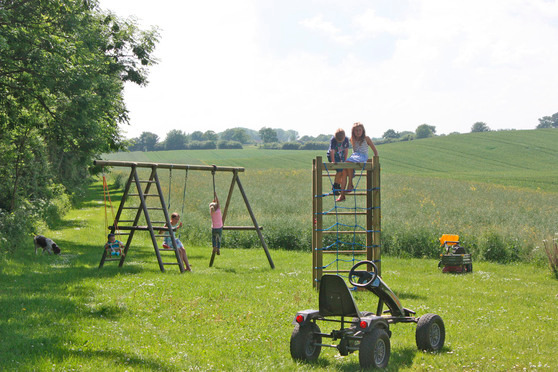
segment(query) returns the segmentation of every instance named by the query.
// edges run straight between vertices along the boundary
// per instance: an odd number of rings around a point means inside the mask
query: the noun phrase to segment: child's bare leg
[[[348,190],[352,190],[354,187],[353,183],[354,173],[355,175],[354,170],[350,169],[347,170],[348,186]]]
[[[183,248],[179,248],[179,253],[183,262],[184,262],[185,268],[187,271],[191,271],[191,267],[188,260],[185,249]]]
[[[347,177],[347,171],[345,168],[342,173],[341,184],[341,190],[340,195],[337,199],[338,202],[345,200],[345,189]]]

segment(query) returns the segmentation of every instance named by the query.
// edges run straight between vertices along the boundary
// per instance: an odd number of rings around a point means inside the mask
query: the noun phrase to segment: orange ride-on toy
[[[465,249],[459,245],[459,236],[451,234],[443,234],[440,239],[441,247],[443,247],[443,252],[440,256],[440,261],[438,267],[441,267],[443,273],[468,273],[473,271],[471,254],[467,253]]]

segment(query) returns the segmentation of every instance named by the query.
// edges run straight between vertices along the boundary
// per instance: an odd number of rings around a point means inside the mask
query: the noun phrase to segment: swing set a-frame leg
[[[261,231],[251,207],[246,194],[238,176],[237,170],[233,172],[233,177],[227,198],[227,200],[223,214],[223,225],[225,222],[228,208],[235,183],[237,184],[253,223],[254,227],[253,227],[256,231],[266,255],[271,268],[274,269],[275,267],[267,246]],[[216,253],[213,250],[209,265],[210,267],[213,265]]]

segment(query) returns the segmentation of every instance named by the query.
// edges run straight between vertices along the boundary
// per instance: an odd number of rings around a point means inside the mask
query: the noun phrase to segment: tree
[[[159,141],[159,136],[151,132],[142,132],[139,138],[138,144],[140,149],[140,151],[154,151],[156,145]]]
[[[307,135],[305,135],[303,136],[298,140],[304,143],[307,142],[314,141],[315,139],[314,137]]]
[[[436,132],[435,126],[433,126],[426,124],[422,124],[417,127],[415,132],[416,134],[416,138],[418,139],[432,137]]]
[[[278,142],[277,132],[271,128],[263,127],[259,130],[260,137],[264,143],[269,143]]]
[[[216,141],[218,140],[218,136],[214,131],[208,130],[203,135],[203,140],[210,141]]]
[[[483,122],[475,122],[471,128],[471,133],[480,132],[487,132],[491,131],[487,124]]]
[[[0,5],[0,143],[3,181],[0,186],[0,195],[8,195],[9,203],[0,201],[0,209],[12,210],[31,196],[28,182],[23,182],[25,177],[46,178],[42,184],[45,189],[60,182],[70,189],[87,181],[93,159],[104,153],[122,149],[125,145],[119,125],[129,121],[123,98],[124,81],[143,85],[147,84],[147,68],[155,62],[151,55],[158,38],[157,30],[142,31],[131,20],[122,20],[112,14],[101,12],[96,0],[80,1],[55,0],[41,1],[3,0]],[[39,197],[48,197],[48,192],[44,191]],[[43,166],[35,167],[36,161]]]
[[[187,135],[183,131],[179,130],[170,130],[167,134],[165,141],[165,150],[180,150],[186,148],[187,139]]]
[[[224,131],[221,135],[221,139],[229,141],[236,141],[241,143],[242,144],[247,144],[250,139],[249,135],[248,135],[244,129],[245,128],[231,128],[233,129],[228,129]]]
[[[383,134],[382,138],[389,139],[395,139],[399,138],[399,134],[394,130],[393,129],[389,129]]]
[[[556,113],[551,116],[545,116],[541,118],[537,119],[539,120],[539,125],[537,125],[536,129],[551,128],[558,128],[558,113]]]
[[[330,138],[331,140],[331,135],[321,134],[315,138],[315,141],[320,142],[329,142]]]
[[[203,132],[199,131],[195,131],[190,134],[190,139],[193,141],[202,141],[204,140],[203,136],[204,138]]]

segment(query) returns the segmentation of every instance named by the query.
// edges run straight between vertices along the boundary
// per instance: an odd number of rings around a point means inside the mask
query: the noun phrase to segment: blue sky
[[[126,99],[132,125],[124,127],[128,137],[135,137],[144,131],[154,132],[164,139],[168,130],[179,129],[187,132],[213,130],[217,132],[237,126],[258,130],[262,127],[294,129],[301,135],[332,134],[339,126],[348,131],[355,120],[364,123],[369,135],[379,138],[386,130],[413,131],[424,122],[437,128],[437,133],[468,132],[475,122],[483,121],[492,129],[534,129],[538,123],[537,118],[558,113],[558,0],[476,0],[460,1],[426,0],[286,0],[188,1],[101,0],[101,7],[124,17],[134,16],[142,26],[157,25],[161,30],[161,40],[156,51],[160,63],[152,68],[148,87],[126,86]]]

